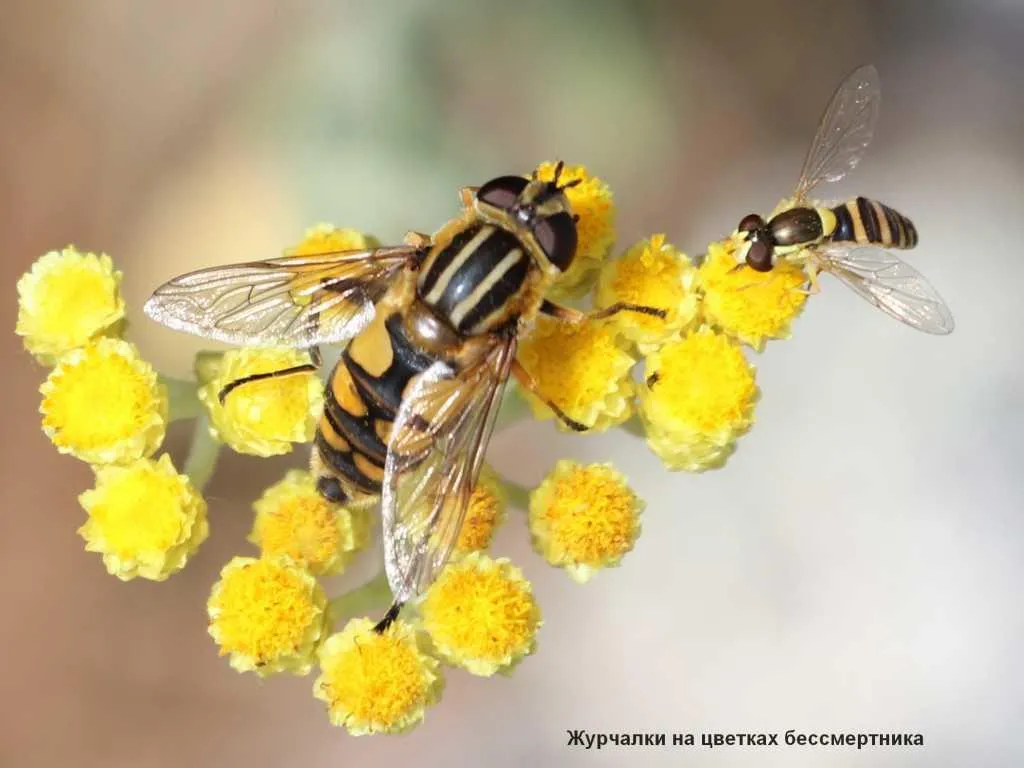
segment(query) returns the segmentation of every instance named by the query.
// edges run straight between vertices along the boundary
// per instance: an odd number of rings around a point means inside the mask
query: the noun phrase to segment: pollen
[[[532,331],[519,345],[519,359],[523,366],[536,381],[541,392],[570,417],[596,432],[624,422],[631,415],[634,386],[630,373],[635,361],[626,349],[623,341],[610,321],[585,321],[577,325],[542,316],[537,319]],[[523,390],[537,418],[552,418],[556,414],[536,396]],[[558,419],[557,426],[564,430],[570,429]]]
[[[664,318],[628,311],[616,312],[612,320],[624,337],[636,343],[641,353],[646,354],[654,350],[662,342],[691,324],[698,315],[699,295],[696,290],[696,271],[685,254],[666,242],[664,235],[658,234],[636,244],[619,258],[605,262],[600,274],[596,296],[596,307],[605,308],[620,302],[665,310],[668,315]]]
[[[495,560],[481,553],[472,553],[459,561],[448,565],[428,591],[420,608],[423,624],[441,657],[449,663],[463,668],[475,675],[490,676],[497,672],[506,674],[535,648],[537,631],[542,623],[539,609],[533,597],[531,587],[521,571],[504,558]]]
[[[83,345],[100,335],[119,335],[125,314],[125,305],[120,293],[122,273],[114,269],[111,259],[105,254],[82,253],[70,246],[60,251],[52,251],[39,258],[17,283],[18,301],[17,334],[23,337],[25,347],[44,364],[52,365],[61,354]]]
[[[529,528],[534,549],[554,566],[564,568],[570,577],[581,583],[590,579],[598,569],[616,566],[632,548],[641,531],[640,516],[645,504],[630,488],[624,476],[609,464],[582,465],[569,460],[560,460],[538,488],[530,494],[529,511]]]
[[[314,685],[314,696],[326,703],[331,724],[346,728],[353,736],[380,733],[400,733],[411,729],[422,721],[427,708],[438,701],[444,684],[438,661],[427,652],[428,641],[425,635],[403,620],[396,621],[385,633],[375,633],[372,620],[361,618],[350,621],[342,631],[328,638],[319,651],[321,673]]]
[[[313,475],[309,471],[290,470],[282,480],[268,488],[254,504],[255,516],[254,526],[249,540],[259,546],[264,556],[286,555],[318,576],[340,573],[356,553],[364,547],[369,537],[369,519],[366,509],[351,509],[328,501],[317,491]]]
[[[591,175],[583,165],[563,165],[559,178],[559,186],[579,180],[575,186],[568,187],[565,192],[573,212],[578,218],[576,223],[577,235],[577,248],[575,258],[569,269],[560,276],[549,291],[550,296],[555,299],[577,297],[589,290],[598,269],[610,250],[615,240],[615,219],[616,211],[610,188],[603,180]],[[545,162],[536,168],[537,178],[547,181],[553,180],[557,163]]]
[[[476,551],[486,550],[490,545],[496,530],[506,518],[507,496],[500,480],[485,466],[471,496],[466,514],[452,556],[457,557]]]
[[[227,384],[255,374],[277,371],[309,363],[309,354],[299,350],[279,348],[228,350],[219,360],[208,359],[198,371],[200,380],[199,397],[209,411],[214,435],[237,452],[262,456],[285,454],[291,451],[294,443],[310,442],[314,437],[317,419],[323,404],[323,384],[315,373],[309,372],[259,380],[240,385],[231,391],[222,405],[218,395]]]
[[[157,461],[141,459],[127,466],[110,465],[96,468],[96,486],[82,494],[79,499],[89,518],[79,530],[88,551],[100,553],[108,572],[124,581],[137,577],[161,581],[182,568],[208,534],[206,503],[187,478],[176,471],[169,457],[165,453]]]
[[[141,358],[133,345],[118,339],[102,337],[62,356],[41,387],[42,400],[40,408],[43,431],[60,451],[92,464],[124,464],[153,454],[163,440],[168,416],[168,401],[166,389],[159,381],[155,370]]]
[[[352,250],[362,250],[376,247],[380,244],[376,239],[357,230],[345,228],[338,228],[328,223],[320,223],[307,229],[301,242],[289,251],[291,255],[312,255]]]
[[[261,676],[287,671],[303,676],[311,670],[316,650],[324,634],[326,598],[322,589],[310,573],[286,556],[260,558],[235,557],[224,567],[208,601],[209,632],[219,647],[221,655],[230,655],[230,666],[240,672],[254,671]]]
[[[739,266],[736,258],[738,243],[734,238],[710,244],[705,259],[698,271],[698,281],[703,297],[704,320],[758,351],[762,350],[767,340],[789,338],[791,321],[800,313],[808,297],[803,288],[808,279],[801,266],[781,258],[769,273],[758,272],[744,265]]]
[[[666,345],[646,359],[645,383],[640,392],[640,414],[646,428],[648,444],[670,470],[700,471],[722,465],[734,448],[735,440],[752,425],[754,406],[759,394],[755,379],[755,370],[747,361],[740,346],[730,338],[707,327],[702,327]]]

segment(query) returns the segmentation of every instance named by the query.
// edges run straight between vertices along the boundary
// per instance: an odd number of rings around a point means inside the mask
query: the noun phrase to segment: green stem
[[[214,473],[221,446],[219,442],[211,435],[209,417],[204,410],[196,418],[193,428],[193,435],[185,465],[184,471],[196,489],[201,491],[209,481]]]
[[[495,472],[498,480],[504,488],[510,505],[521,509],[528,512],[529,502],[529,489],[524,486],[519,484],[504,477]]]
[[[383,570],[379,574],[361,585],[330,600],[327,609],[327,619],[329,627],[334,627],[342,619],[349,616],[368,613],[375,610],[382,610],[390,601],[392,597],[386,575]]]
[[[184,420],[195,418],[202,412],[202,406],[198,398],[196,381],[184,380],[165,376],[161,374],[160,381],[167,388],[169,403],[169,421]]]
[[[495,432],[498,432],[521,421],[530,414],[530,407],[514,382],[510,382],[506,388],[495,425]]]

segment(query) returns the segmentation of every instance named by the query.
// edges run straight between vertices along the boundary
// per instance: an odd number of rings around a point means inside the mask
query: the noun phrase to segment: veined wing
[[[817,131],[806,156],[794,196],[799,201],[803,201],[814,187],[823,182],[835,182],[842,178],[858,164],[872,138],[879,111],[881,94],[877,70],[871,65],[865,65],[852,72],[837,89],[822,116]]]
[[[308,255],[298,255],[202,269],[176,277],[158,288],[144,306],[145,313],[155,320],[174,329],[237,345],[306,347],[348,341],[372,321],[374,306],[395,276],[417,252],[411,245]]]
[[[471,495],[477,481],[515,353],[516,341],[512,336],[482,353],[479,361],[459,373],[441,361],[425,371],[403,400],[393,425],[382,487],[382,510],[386,574],[395,600],[402,603],[426,590],[446,564],[459,535]]]
[[[834,275],[866,300],[902,322],[914,328],[931,334],[947,334],[953,331],[955,325],[952,313],[940,295],[917,270],[892,253],[873,246],[863,246],[850,249],[839,247],[826,248],[814,253],[822,269]]]

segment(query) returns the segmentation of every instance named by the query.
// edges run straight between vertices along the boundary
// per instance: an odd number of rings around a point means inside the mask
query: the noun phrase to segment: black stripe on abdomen
[[[315,448],[318,452],[325,466],[339,476],[344,482],[367,494],[374,494],[380,492],[380,484],[363,474],[354,463],[355,454],[350,451],[342,451],[330,444],[322,432],[318,431],[315,440]]]
[[[873,244],[882,243],[880,223],[879,222],[875,210],[870,201],[863,197],[856,197],[857,212],[863,227],[865,235],[864,242]]]
[[[828,239],[838,242],[846,242],[854,240],[854,227],[853,218],[849,209],[848,204],[845,203],[832,209],[832,213],[835,215],[837,224],[835,229]]]

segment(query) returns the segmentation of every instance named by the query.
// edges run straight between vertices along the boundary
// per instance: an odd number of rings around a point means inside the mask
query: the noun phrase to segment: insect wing
[[[931,334],[947,334],[953,331],[955,325],[952,313],[940,295],[917,270],[892,253],[876,247],[866,246],[850,249],[825,249],[817,253],[822,269],[834,275],[866,300],[911,327]]]
[[[458,537],[482,464],[514,356],[517,342],[512,337],[490,349],[479,361],[458,374],[445,363],[436,363],[425,371],[403,400],[392,428],[382,487],[382,511],[386,574],[395,600],[404,602],[427,589],[447,562]]]
[[[822,116],[815,136],[805,159],[795,194],[797,201],[803,201],[810,191],[822,182],[835,182],[842,178],[858,164],[871,140],[879,113],[881,92],[877,71],[870,64],[853,71],[837,89]]]
[[[237,345],[309,347],[318,344],[342,343],[361,332],[373,318],[374,306],[395,276],[416,252],[409,245],[365,250],[352,250],[310,255],[298,255],[203,269],[182,275],[159,287],[143,308],[151,318],[174,329]]]

